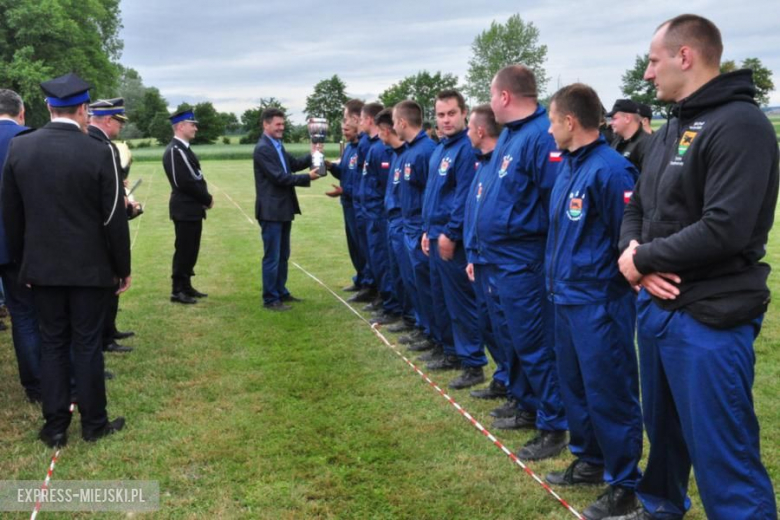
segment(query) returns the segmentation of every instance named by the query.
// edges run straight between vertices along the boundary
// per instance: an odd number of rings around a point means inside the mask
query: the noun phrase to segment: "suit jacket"
[[[12,121],[4,120],[0,120],[0,174],[1,176],[3,166],[11,139],[21,132],[28,129],[26,127],[19,125]],[[4,265],[11,262],[10,255],[8,249],[4,223],[0,212],[0,265]]]
[[[117,279],[130,276],[130,240],[126,215],[124,211],[121,175],[117,169],[109,146],[85,134],[74,124],[51,122],[39,130],[12,139],[4,168],[0,198],[12,262],[20,262],[20,281],[31,285],[54,286],[114,287]]]
[[[174,137],[165,150],[163,157],[163,165],[172,190],[169,205],[169,212],[171,220],[180,221],[193,221],[206,219],[206,208],[211,205],[212,197],[208,191],[207,184],[201,171],[200,163],[192,150]]]
[[[287,170],[282,164],[279,156],[271,140],[267,135],[263,134],[256,145],[253,156],[254,162],[254,173],[256,193],[255,216],[258,221],[278,221],[285,222],[294,220],[294,215],[301,213],[294,186],[309,186],[311,182],[309,174],[295,174],[291,173],[311,166],[311,155],[295,158],[282,149],[287,165]]]

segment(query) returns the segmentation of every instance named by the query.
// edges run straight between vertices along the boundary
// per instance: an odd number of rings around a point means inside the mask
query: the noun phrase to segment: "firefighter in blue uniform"
[[[478,307],[479,327],[483,343],[487,348],[497,366],[488,387],[471,391],[470,396],[483,399],[499,399],[507,397],[508,375],[504,351],[496,341],[488,309],[489,285],[484,266],[485,262],[476,244],[476,211],[483,195],[483,190],[488,178],[486,173],[490,171],[487,167],[491,160],[501,129],[489,104],[473,107],[468,124],[468,136],[475,149],[476,160],[475,167],[475,174],[466,199],[463,238],[467,256],[467,275],[473,284]]]
[[[433,292],[433,311],[438,315],[437,320],[451,329],[454,341],[453,352],[445,352],[443,357],[428,364],[428,370],[438,370],[463,368],[461,375],[449,383],[449,388],[458,389],[470,387],[485,381],[483,368],[487,363],[480,332],[477,302],[473,287],[466,272],[467,262],[465,249],[463,245],[463,228],[466,199],[474,175],[476,159],[466,128],[466,107],[464,97],[456,90],[443,90],[436,96],[435,107],[437,126],[444,136],[430,158],[429,177],[423,203],[423,219],[424,223],[423,250],[427,249],[431,260],[431,270],[440,281],[443,290],[439,293]]]
[[[361,281],[361,291],[349,299],[350,302],[360,302],[373,303],[378,296],[377,281],[372,269],[368,241],[368,227],[369,223],[365,216],[359,191],[362,174],[369,151],[374,144],[381,144],[374,128],[369,128],[374,134],[369,134],[363,123],[362,111],[365,106],[361,100],[353,99],[348,102],[347,106],[353,105],[361,107],[356,112],[358,119],[357,166],[357,170],[353,179],[353,186],[352,209],[354,215],[356,244],[358,254],[362,260]]]
[[[407,253],[409,257],[410,272],[404,273],[404,287],[411,295],[413,305],[426,336],[421,346],[426,346],[434,344],[442,345],[446,343],[452,344],[451,334],[447,337],[446,332],[439,327],[432,312],[431,279],[429,260],[421,249],[422,227],[422,200],[428,176],[429,159],[436,145],[422,129],[422,109],[416,102],[406,100],[396,105],[393,110],[394,128],[399,138],[405,141],[408,146],[398,159],[398,164],[402,167],[399,193]]]
[[[554,485],[609,484],[610,488],[583,512],[586,519],[593,520],[632,512],[637,504],[635,490],[640,474],[638,464],[642,451],[642,430],[637,360],[634,345],[635,304],[633,292],[617,267],[619,234],[625,205],[630,197],[639,172],[628,160],[610,147],[599,133],[601,104],[595,91],[586,85],[576,83],[558,91],[551,99],[550,130],[562,155],[562,166],[552,192],[545,270],[548,292],[555,308],[555,347],[561,393],[567,413],[570,436],[569,449],[576,458],[567,470],[547,475],[547,480]]]
[[[383,106],[377,102],[364,105],[361,117],[361,124],[368,134],[376,137],[369,150],[363,168],[356,197],[359,198],[358,217],[366,222],[366,243],[369,260],[379,294],[378,299],[367,306],[368,310],[376,311],[376,315],[369,321],[381,325],[386,325],[399,321],[402,313],[401,304],[394,298],[392,279],[389,273],[389,261],[387,221],[384,209],[384,200],[390,169],[390,164],[394,150],[379,137],[379,129],[375,122],[375,117],[383,110]]]
[[[491,104],[497,121],[505,125],[491,161],[487,184],[476,217],[477,247],[484,256],[491,283],[491,323],[498,330],[496,336],[503,344],[510,373],[509,379],[511,395],[519,401],[514,415],[496,420],[495,427],[504,429],[537,428],[540,432],[516,454],[523,460],[538,460],[555,456],[566,447],[566,420],[559,392],[552,340],[552,305],[547,301],[544,280],[544,251],[548,227],[548,211],[549,197],[559,166],[554,140],[548,133],[549,123],[545,109],[538,103],[535,77],[529,68],[519,65],[506,67],[497,73],[491,85]]]
[[[361,101],[352,100],[345,105],[342,123],[342,132],[347,142],[339,161],[334,163],[326,161],[327,168],[334,177],[340,181],[340,185],[326,194],[332,197],[340,197],[344,218],[348,250],[355,274],[352,278],[353,284],[343,289],[349,292],[361,292],[363,281],[363,271],[365,267],[365,260],[361,257],[357,242],[357,232],[353,204],[352,200],[354,181],[358,173],[358,135],[359,115],[363,105]]]

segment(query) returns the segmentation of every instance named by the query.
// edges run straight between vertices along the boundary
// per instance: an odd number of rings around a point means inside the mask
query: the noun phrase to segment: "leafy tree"
[[[259,139],[263,131],[260,117],[264,109],[271,107],[277,108],[285,112],[285,130],[283,136],[283,142],[291,142],[291,134],[293,129],[293,125],[286,114],[287,110],[277,98],[272,97],[268,98],[261,98],[259,107],[252,109],[248,109],[241,115],[241,123],[247,134],[239,140],[241,144],[255,144]]]
[[[661,114],[666,113],[671,103],[657,100],[656,95],[656,89],[653,83],[648,81],[644,80],[644,75],[649,63],[649,55],[645,54],[642,56],[636,56],[634,67],[628,70],[623,74],[622,79],[621,92],[628,98],[640,103],[646,104],[652,107],[654,113]]]
[[[346,85],[336,74],[330,78],[320,81],[314,87],[313,93],[306,98],[305,112],[308,118],[313,117],[326,118],[329,124],[329,138],[338,138],[341,134],[341,122],[343,115],[343,106],[349,99],[345,93]]]
[[[378,96],[380,101],[384,106],[389,107],[409,98],[420,104],[424,113],[424,120],[432,122],[435,118],[435,97],[441,90],[457,88],[458,78],[450,73],[444,74],[438,71],[434,74],[424,70],[412,76],[408,76],[397,83],[392,85]]]
[[[165,111],[156,113],[151,119],[148,130],[148,136],[155,138],[160,145],[165,145],[172,139],[173,133],[172,126],[169,119],[169,114],[166,108]]]
[[[141,104],[134,107],[127,111],[129,119],[143,132],[145,136],[153,137],[157,137],[152,131],[151,127],[154,119],[158,114],[163,113],[168,114],[168,107],[167,102],[162,96],[157,88],[153,87],[147,87],[144,92]]]
[[[225,126],[224,121],[216,110],[211,102],[203,102],[195,105],[193,109],[195,117],[198,122],[198,132],[193,140],[193,144],[212,144],[218,140],[223,134],[225,130]]]
[[[522,64],[534,71],[540,95],[544,92],[549,78],[544,67],[547,54],[547,45],[539,45],[539,31],[532,22],[525,23],[518,13],[509,17],[505,25],[493,21],[488,29],[476,36],[472,44],[472,56],[469,60],[469,69],[467,73],[465,90],[470,97],[483,104],[490,101],[490,85],[493,77],[503,67],[513,64]]]
[[[723,73],[733,72],[733,71],[737,70],[737,65],[735,61],[733,60],[726,60],[721,63],[720,68],[720,72]]]
[[[764,66],[758,58],[748,58],[742,61],[742,68],[751,69],[753,72],[753,80],[757,90],[756,101],[759,105],[764,106],[768,105],[770,94],[774,91],[775,87],[772,78],[772,71]]]
[[[95,87],[90,91],[94,98],[115,96],[120,72],[117,62],[123,45],[119,35],[121,27],[119,0],[0,0],[0,85],[16,91],[25,99],[28,125],[40,126],[50,119],[39,86],[41,82],[69,72],[74,72]]]
[[[225,127],[225,132],[228,134],[235,134],[241,131],[242,125],[240,124],[236,114],[231,112],[227,113],[219,113],[219,116],[223,123]]]

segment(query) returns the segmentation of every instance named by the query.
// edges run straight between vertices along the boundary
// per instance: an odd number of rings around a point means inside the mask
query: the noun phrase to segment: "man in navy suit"
[[[30,402],[41,402],[40,367],[41,343],[36,312],[31,289],[18,281],[19,265],[11,261],[3,221],[0,215],[0,273],[5,291],[6,303],[12,318],[12,334],[21,383]],[[18,134],[26,130],[24,105],[20,95],[10,90],[0,88],[0,171],[5,160],[11,139]]]
[[[287,153],[282,144],[285,123],[284,112],[275,108],[264,109],[261,118],[264,131],[255,148],[253,156],[256,194],[255,215],[260,225],[264,249],[262,267],[263,275],[263,304],[266,309],[277,311],[284,311],[292,309],[285,302],[301,301],[289,293],[286,287],[290,249],[291,224],[295,214],[301,213],[294,186],[309,186],[312,181],[320,177],[315,170],[305,174],[292,173],[312,166],[311,155],[296,158]]]

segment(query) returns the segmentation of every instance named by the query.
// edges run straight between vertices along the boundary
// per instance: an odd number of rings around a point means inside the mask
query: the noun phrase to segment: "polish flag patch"
[[[562,162],[562,152],[558,151],[551,151],[549,155],[549,161],[552,162]]]
[[[629,203],[631,198],[633,194],[633,191],[624,191],[623,198],[624,196],[624,203],[627,204]]]
[[[390,165],[390,163],[388,162],[382,162],[381,164],[381,168],[384,169],[389,169]]]

